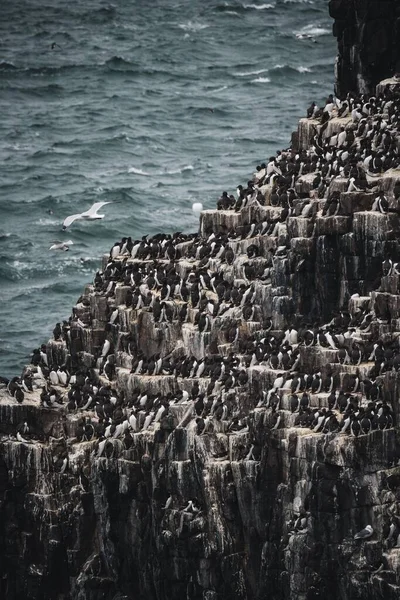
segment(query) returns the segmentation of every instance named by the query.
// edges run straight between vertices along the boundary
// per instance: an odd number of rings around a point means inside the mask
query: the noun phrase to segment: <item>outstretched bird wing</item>
[[[72,240],[69,240],[65,242],[58,241],[54,241],[52,246],[48,249],[53,250],[62,249],[66,246],[74,245]]]
[[[67,228],[68,227],[76,220],[81,218],[82,216],[82,214],[80,213],[78,214],[72,215],[67,217],[64,221],[63,224],[63,228]]]
[[[103,202],[98,202],[93,204],[90,209],[89,209],[81,214],[80,216],[85,217],[93,217],[101,207],[112,202],[108,201],[101,201]]]

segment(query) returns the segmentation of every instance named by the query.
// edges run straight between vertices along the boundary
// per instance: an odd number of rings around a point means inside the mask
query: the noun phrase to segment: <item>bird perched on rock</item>
[[[355,534],[354,539],[357,540],[364,540],[369,538],[373,535],[374,531],[371,525],[367,524],[365,528]]]

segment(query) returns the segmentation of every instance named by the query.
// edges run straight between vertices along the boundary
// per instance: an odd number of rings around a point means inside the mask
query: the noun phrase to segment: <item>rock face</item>
[[[350,177],[369,148],[360,124],[352,139],[349,117],[333,117],[327,124],[303,118],[294,137],[298,149],[281,153],[278,160],[260,169],[236,201],[223,194],[216,210],[202,212],[199,233],[118,241],[74,308],[69,321],[55,327],[53,339],[33,353],[32,363],[0,393],[0,597],[5,600],[137,600],[233,600],[394,599],[400,598],[400,471],[399,418],[400,320],[399,172],[395,149],[389,163],[377,160],[378,148],[398,144],[397,118],[400,100],[396,93],[381,99],[369,116],[372,125],[379,109],[389,132],[370,135],[375,151],[364,174]],[[332,160],[332,138],[346,130],[339,157]]]
[[[338,96],[343,97],[349,92],[372,93],[380,80],[391,77],[400,70],[400,6],[397,0],[330,0],[329,5],[330,16],[334,19],[333,33],[337,37],[339,50],[336,68],[336,92]]]

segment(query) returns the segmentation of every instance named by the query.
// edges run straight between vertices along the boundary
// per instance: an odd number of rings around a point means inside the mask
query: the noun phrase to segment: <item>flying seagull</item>
[[[67,251],[69,250],[69,246],[73,245],[73,241],[71,240],[70,240],[63,242],[56,240],[49,249],[50,250],[60,250]]]
[[[110,203],[109,201],[100,202],[94,203],[90,209],[82,213],[77,214],[69,216],[64,220],[63,226],[63,230],[70,226],[75,220],[89,220],[102,219],[105,215],[99,215],[97,211],[103,206]]]

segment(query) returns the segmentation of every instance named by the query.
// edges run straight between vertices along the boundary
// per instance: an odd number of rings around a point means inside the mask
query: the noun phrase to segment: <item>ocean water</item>
[[[56,322],[67,317],[86,283],[92,280],[103,253],[124,235],[138,236],[164,231],[196,231],[199,222],[190,209],[194,202],[202,202],[205,208],[213,208],[222,190],[232,191],[250,177],[256,165],[278,150],[289,146],[291,133],[313,98],[319,102],[332,91],[336,48],[326,0],[153,0],[115,0],[111,3],[91,0],[5,0],[2,4],[0,26],[0,376],[18,375],[35,347],[48,339]],[[66,233],[61,229],[64,218],[103,200],[112,202],[103,209],[105,217],[101,222],[75,222]],[[73,240],[69,252],[48,251],[54,240]]]

